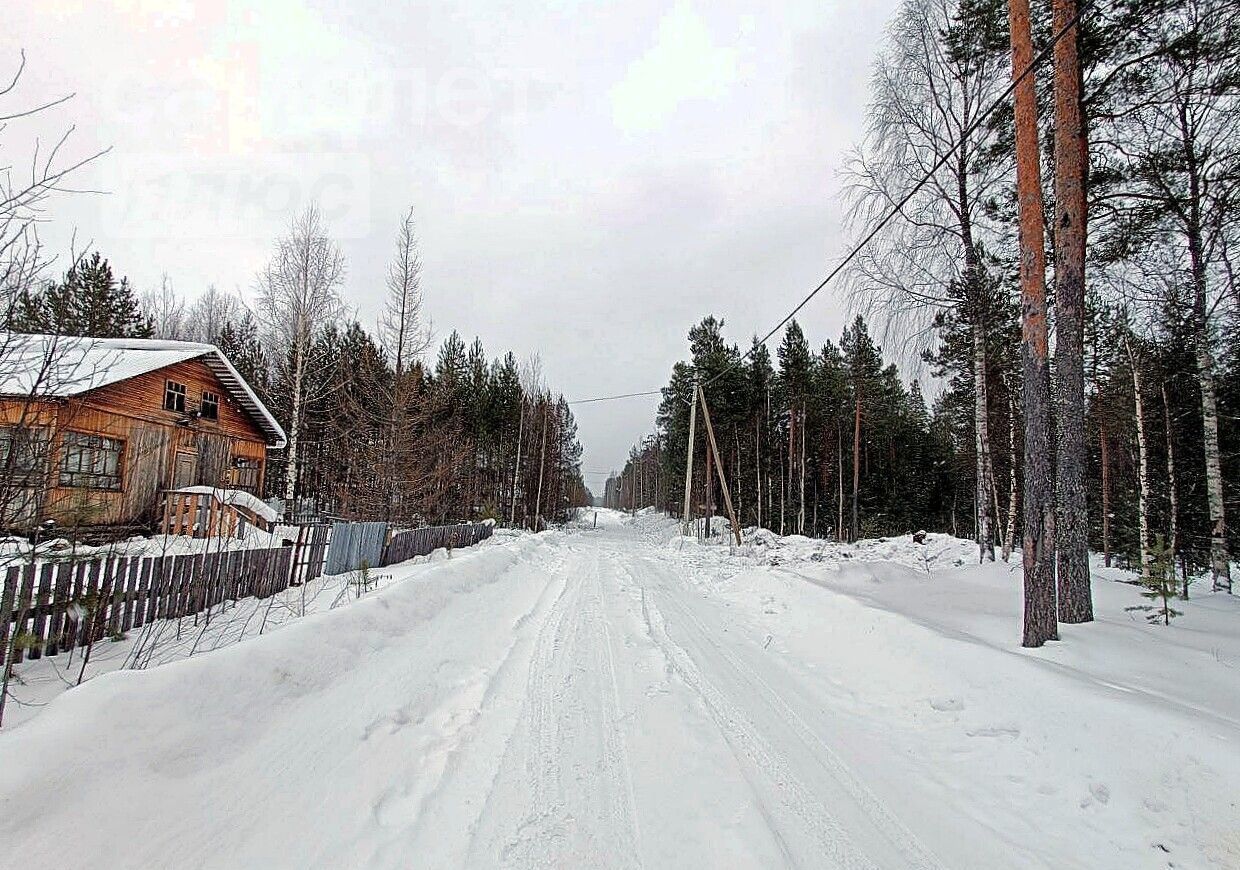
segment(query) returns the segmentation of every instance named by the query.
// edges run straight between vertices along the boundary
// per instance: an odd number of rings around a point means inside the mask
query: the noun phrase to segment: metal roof
[[[177,363],[201,358],[233,398],[263,430],[272,446],[279,448],[286,445],[286,435],[279,423],[223,353],[214,345],[194,342],[130,338],[88,338],[68,336],[22,334],[0,332],[0,396],[65,397],[78,395]]]

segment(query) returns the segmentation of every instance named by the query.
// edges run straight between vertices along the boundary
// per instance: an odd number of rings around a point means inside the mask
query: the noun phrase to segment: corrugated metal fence
[[[366,567],[378,567],[382,562],[388,534],[388,524],[384,522],[337,522],[332,525],[326,557],[325,573],[331,575],[344,573]]]

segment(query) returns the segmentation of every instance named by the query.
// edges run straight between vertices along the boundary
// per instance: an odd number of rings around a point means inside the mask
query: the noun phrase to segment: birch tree
[[[1128,163],[1133,183],[1130,195],[1150,209],[1160,225],[1175,236],[1186,255],[1192,290],[1192,317],[1203,435],[1206,489],[1211,528],[1211,566],[1215,591],[1232,591],[1220,452],[1216,350],[1218,317],[1234,278],[1225,254],[1240,225],[1237,197],[1240,187],[1240,4],[1229,0],[1188,0],[1160,21],[1152,37],[1162,49],[1149,69],[1144,104],[1126,118],[1135,139],[1135,150]]]
[[[221,334],[229,324],[235,324],[246,314],[246,308],[238,294],[233,294],[222,291],[212,284],[188,306],[186,317],[189,339],[214,344],[218,343]]]
[[[988,238],[996,239],[996,230],[988,225],[988,205],[1001,195],[1011,172],[1010,153],[993,142],[994,125],[982,124],[980,119],[1005,86],[1004,39],[999,2],[962,3],[951,0],[905,0],[889,29],[887,41],[875,64],[868,132],[849,167],[850,219],[860,232],[904,198],[928,172],[928,179],[883,233],[861,253],[850,276],[855,298],[893,327],[913,333],[923,331],[934,312],[952,311],[970,333],[974,382],[975,530],[981,559],[993,560],[992,470],[988,388],[988,326],[997,304],[995,281],[988,274]]]
[[[174,289],[168,274],[164,273],[161,279],[159,288],[142,294],[140,301],[143,311],[150,321],[155,339],[184,340],[192,337],[184,299]]]
[[[328,235],[317,206],[310,205],[292,221],[288,234],[277,241],[271,260],[258,276],[258,316],[264,328],[278,375],[287,390],[288,414],[285,481],[283,495],[287,505],[297,496],[299,448],[306,403],[316,397],[307,394],[308,374],[314,365],[315,338],[318,331],[337,320],[342,309],[339,291],[344,276],[345,262],[339,247]]]

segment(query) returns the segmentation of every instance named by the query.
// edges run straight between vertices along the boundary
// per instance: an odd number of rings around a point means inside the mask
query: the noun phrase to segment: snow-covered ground
[[[33,719],[0,733],[0,855],[108,867],[776,867],[1127,868],[1240,867],[1240,605],[1227,596],[1198,595],[1172,627],[1151,626],[1123,608],[1141,602],[1135,586],[1096,579],[1097,624],[1064,628],[1062,641],[1037,652],[1019,649],[1019,567],[973,565],[972,545],[935,535],[925,549],[898,539],[846,547],[768,536],[737,551],[681,537],[665,518],[599,512],[599,526],[503,538],[442,560],[390,568],[391,583],[342,607],[326,608],[250,640],[159,667],[105,674],[63,694]]]
[[[339,575],[323,575],[301,586],[287,588],[266,599],[247,598],[214,606],[209,613],[191,614],[180,619],[158,620],[132,630],[119,639],[104,639],[94,645],[86,661],[82,648],[24,663],[16,667],[3,720],[6,730],[34,718],[57,697],[81,682],[118,670],[141,670],[204,654],[244,640],[266,634],[303,617],[349,605],[394,584],[420,575],[427,564],[452,558],[446,549],[440,549],[401,565]],[[258,535],[245,539],[198,539],[182,536],[139,538],[98,549],[101,554],[120,555],[175,555],[243,548]],[[475,547],[491,547],[514,532],[503,530]]]

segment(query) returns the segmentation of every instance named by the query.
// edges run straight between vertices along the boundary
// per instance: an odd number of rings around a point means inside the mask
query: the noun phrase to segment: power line
[[[658,389],[648,391],[606,396],[572,400],[566,403],[570,405],[576,405],[592,403],[647,396],[660,395],[662,391]]]
[[[929,181],[934,175],[958,150],[961,140],[971,135],[1005,103],[1019,84],[1047,58],[1061,38],[1078,24],[1089,4],[1089,0],[1082,0],[1075,15],[1065,24],[996,99],[969,126],[964,133],[935,163],[920,179],[843,258],[789,313],[761,338],[758,344],[765,345],[767,341],[788,323],[852,261]],[[639,392],[574,400],[566,404],[586,404],[662,394],[661,389]],[[702,384],[704,389],[732,371],[752,355],[754,345],[727,367],[714,375]]]
[[[1090,0],[1082,0],[1075,15],[1056,33],[1050,41],[1010,83],[1003,93],[993,101],[982,114],[977,117],[957,140],[914,185],[848,253],[805,298],[758,342],[763,345],[777,332],[785,326],[852,261],[927,183],[958,149],[962,140],[973,134],[977,128],[1005,103],[1017,87],[1049,54],[1061,38],[1079,22]],[[708,386],[733,370],[754,352],[753,346],[730,365],[710,378],[702,387]]]

